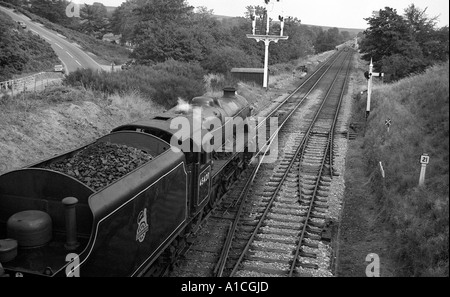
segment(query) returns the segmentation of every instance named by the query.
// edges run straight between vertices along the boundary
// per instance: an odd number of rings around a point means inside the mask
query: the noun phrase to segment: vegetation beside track
[[[368,206],[372,205],[375,221],[372,226],[374,231],[387,232],[386,237],[372,238],[368,241],[387,240],[389,257],[393,260],[394,269],[393,274],[397,276],[449,276],[449,159],[449,62],[429,68],[425,73],[404,79],[394,84],[374,86],[372,111],[367,122],[365,137],[362,143],[363,154],[367,159],[360,165],[365,167],[370,187],[366,192],[368,196],[359,199],[374,199]],[[425,186],[419,188],[420,157],[424,152],[430,155],[430,163],[427,167]],[[364,113],[366,101],[365,95],[358,102],[359,112]],[[388,133],[385,123],[386,119],[392,119],[392,124]],[[380,160],[385,172],[385,179],[380,172]],[[346,192],[353,196],[359,193]]]

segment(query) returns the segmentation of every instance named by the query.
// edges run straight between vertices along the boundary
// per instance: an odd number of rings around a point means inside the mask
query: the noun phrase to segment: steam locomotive
[[[220,147],[234,139],[241,130],[236,128],[233,135],[226,136],[223,130],[227,123],[238,117],[244,119],[251,116],[252,108],[245,98],[237,94],[234,88],[225,88],[222,97],[216,98],[202,96],[193,99],[188,109],[182,109],[178,106],[151,118],[117,127],[110,133],[87,145],[55,157],[0,175],[0,276],[131,276],[158,275],[158,270],[185,244],[188,235],[198,223],[205,211],[226,191],[245,168],[252,154],[244,148],[236,149],[232,152],[221,152]],[[151,160],[145,162],[119,178],[104,186],[97,188],[74,175],[54,170],[54,165],[68,160],[95,145],[106,143],[129,147],[152,156]],[[183,133],[175,124],[177,119],[187,121],[191,127]],[[207,135],[218,135],[213,142],[203,137]],[[201,119],[196,115],[195,110],[201,110]]]

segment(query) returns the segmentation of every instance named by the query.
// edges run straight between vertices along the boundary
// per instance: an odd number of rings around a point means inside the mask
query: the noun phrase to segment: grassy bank
[[[31,33],[20,28],[16,22],[8,15],[0,11],[0,81],[11,79],[21,74],[45,71],[52,71],[55,64],[59,63],[58,57],[47,42]]]
[[[55,87],[47,87],[45,91],[17,96],[13,98],[7,95],[0,98],[0,174],[7,170],[17,169],[31,163],[36,162],[75,148],[92,141],[108,133],[115,127],[141,119],[163,111],[163,107],[142,97],[137,92],[130,92],[119,95],[117,94],[107,95],[80,87],[53,86]]]
[[[373,94],[373,108],[369,118],[364,143],[364,150],[367,160],[367,171],[372,173],[372,191],[375,196],[379,214],[378,220],[390,226],[391,242],[391,253],[397,267],[396,276],[449,276],[449,270],[449,166],[449,67],[448,63],[428,69],[426,73],[404,79],[395,84],[375,86]],[[420,168],[420,156],[424,153],[428,153],[431,160],[427,168],[426,183],[425,187],[418,187]],[[384,180],[379,173],[379,164],[381,160],[386,175]],[[386,119],[392,119],[392,125],[388,134],[385,124]],[[360,100],[360,110],[364,110],[366,100]]]
[[[54,31],[64,36],[73,42],[81,46],[84,50],[93,54],[92,58],[100,64],[109,65],[113,62],[117,65],[122,64],[127,60],[130,52],[125,48],[121,46],[100,40],[79,32],[51,22],[44,18],[38,16],[22,8],[0,1],[0,5],[6,7],[15,9],[17,12],[29,17],[32,21],[43,24],[46,28]]]

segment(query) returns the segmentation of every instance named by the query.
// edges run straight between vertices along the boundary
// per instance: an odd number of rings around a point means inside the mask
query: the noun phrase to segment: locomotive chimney
[[[227,87],[223,89],[224,93],[223,97],[224,96],[226,98],[230,98],[235,97],[236,93],[236,89],[233,87]]]
[[[73,197],[68,197],[61,200],[65,207],[65,213],[66,235],[66,239],[65,248],[70,251],[74,250],[80,245],[77,241],[77,233],[76,210],[76,204],[78,203],[78,199]]]

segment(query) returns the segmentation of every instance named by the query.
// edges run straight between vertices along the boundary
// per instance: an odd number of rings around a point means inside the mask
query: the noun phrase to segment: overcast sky
[[[318,25],[345,28],[354,28],[363,29],[367,28],[367,22],[363,19],[371,16],[373,11],[377,11],[387,6],[396,9],[398,14],[403,15],[405,9],[411,4],[421,9],[428,8],[426,13],[429,18],[439,16],[439,21],[437,26],[441,27],[449,24],[449,0],[341,0],[282,0],[279,3],[275,0],[271,0],[274,15],[283,9],[285,16],[291,16],[296,17],[301,20],[303,24]],[[203,6],[213,10],[215,14],[230,16],[244,16],[246,6],[253,5],[259,5],[264,6],[264,0],[187,0],[188,3],[194,7]],[[107,6],[119,6],[125,0],[71,0],[75,3],[84,3],[91,4],[94,2],[100,2]]]

